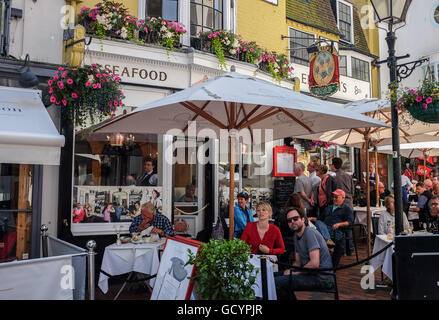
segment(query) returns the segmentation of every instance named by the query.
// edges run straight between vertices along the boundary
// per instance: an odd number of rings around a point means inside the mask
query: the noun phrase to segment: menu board
[[[273,172],[273,176],[278,177],[294,177],[294,165],[297,160],[297,150],[292,147],[285,146],[273,147],[273,166],[274,164]]]

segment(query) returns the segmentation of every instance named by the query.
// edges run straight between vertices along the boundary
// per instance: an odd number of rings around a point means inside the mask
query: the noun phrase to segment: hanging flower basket
[[[420,121],[428,123],[439,123],[439,101],[434,102],[436,103],[432,103],[428,105],[427,109],[425,109],[421,103],[417,103],[412,106],[407,106],[407,110],[411,115],[414,118]]]
[[[61,106],[61,113],[64,120],[68,120],[75,125],[84,128],[89,124],[94,125],[96,119],[102,120],[106,116],[114,117],[117,108],[123,105],[122,100],[125,97],[120,88],[120,77],[114,75],[108,70],[97,64],[90,66],[85,66],[84,68],[68,69],[61,67],[56,71],[55,76],[48,81],[49,89],[49,95],[47,99],[52,103]]]
[[[395,87],[391,92],[391,99],[395,104],[397,109],[407,110],[413,118],[426,123],[439,123],[439,82],[435,82],[426,78],[418,89],[407,89],[401,90]]]

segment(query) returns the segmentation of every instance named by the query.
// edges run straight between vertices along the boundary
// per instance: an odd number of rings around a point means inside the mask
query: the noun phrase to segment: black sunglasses
[[[288,217],[287,222],[290,223],[293,221],[298,221],[300,217],[301,216],[294,216],[296,217],[289,218]]]

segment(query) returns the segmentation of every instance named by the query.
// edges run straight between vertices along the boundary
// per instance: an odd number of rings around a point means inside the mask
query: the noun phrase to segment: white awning
[[[64,146],[65,140],[64,136],[60,135],[45,108],[38,93],[40,91],[25,89],[5,87],[0,87],[0,163],[38,164],[39,165],[59,165],[61,148]]]

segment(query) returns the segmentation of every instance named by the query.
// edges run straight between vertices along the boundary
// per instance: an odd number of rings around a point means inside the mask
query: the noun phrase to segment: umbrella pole
[[[370,231],[370,222],[371,220],[370,215],[371,217],[370,208],[370,181],[369,168],[370,164],[369,155],[369,140],[370,136],[368,131],[364,136],[366,147],[366,168],[367,174],[366,185],[366,189],[367,211],[367,226],[366,224],[367,230],[367,256],[369,256],[371,252],[370,247],[371,242]]]
[[[229,201],[229,240],[233,240],[234,238],[234,184],[235,158],[234,152],[235,150],[235,141],[234,137],[230,137],[229,144],[229,152],[230,174],[230,180]]]
[[[380,201],[379,203],[380,197],[378,190],[378,185],[380,181],[379,177],[378,168],[378,154],[376,150],[375,151],[375,175],[376,193],[376,207],[379,207],[380,205]]]

